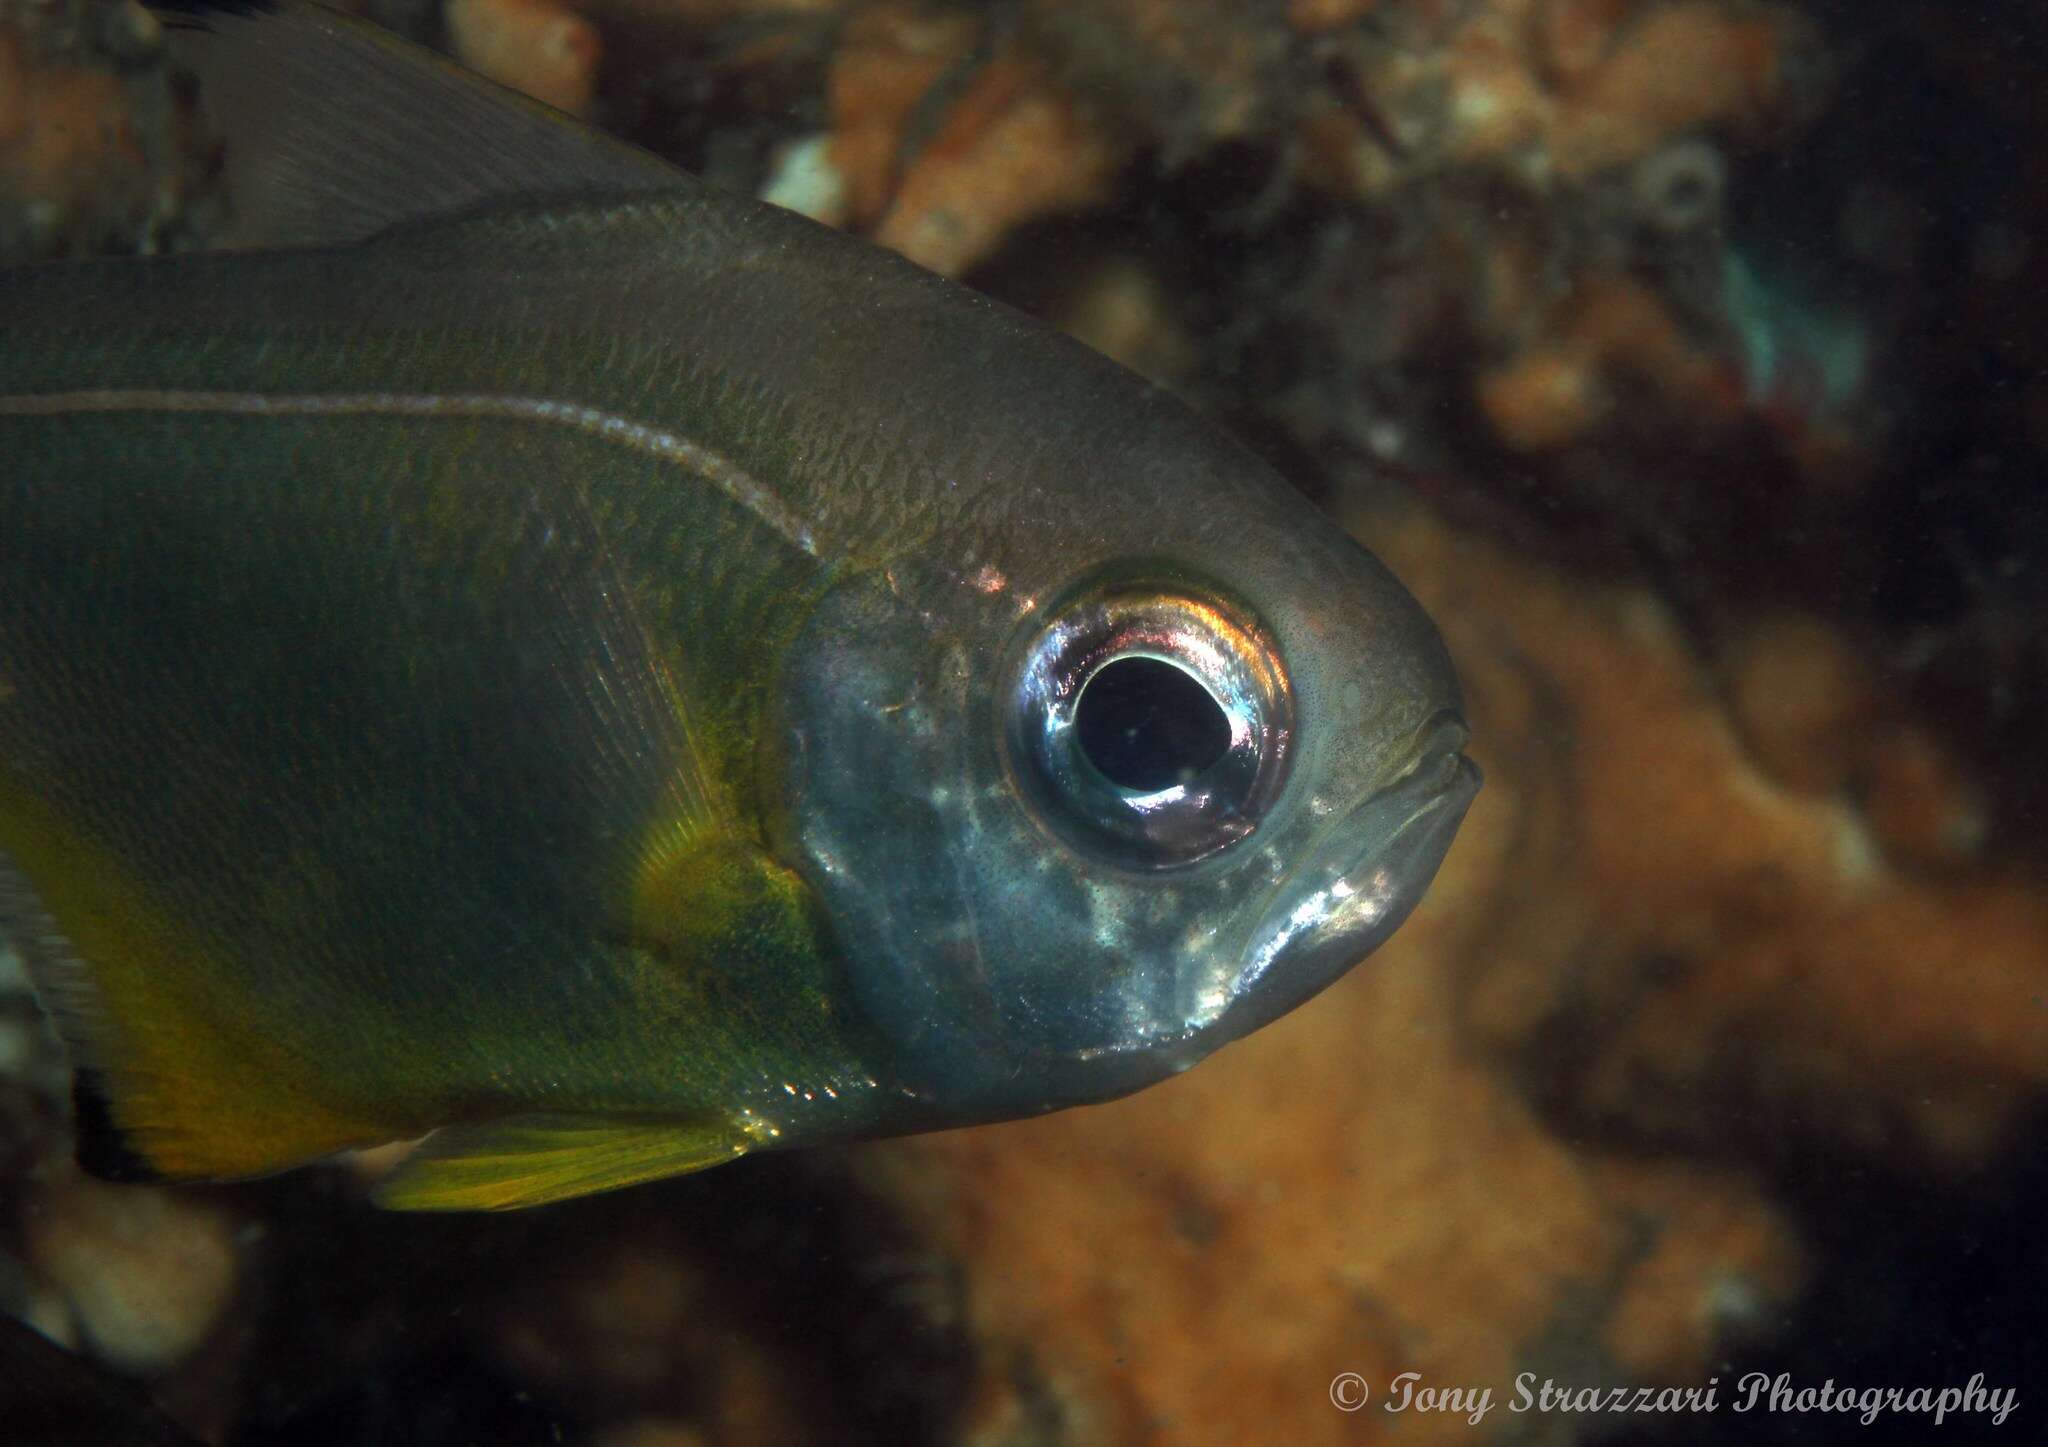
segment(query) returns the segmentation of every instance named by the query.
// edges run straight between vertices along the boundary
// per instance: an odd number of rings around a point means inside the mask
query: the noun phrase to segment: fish
[[[298,0],[183,1],[156,10],[223,132],[234,217],[223,250],[15,267],[0,282],[0,920],[71,1052],[80,1162],[111,1180],[257,1177],[368,1145],[425,1138],[375,1194],[393,1209],[511,1209],[709,1167],[748,1153],[991,1123],[1119,1097],[1166,1079],[1308,1000],[1384,942],[1423,897],[1478,787],[1454,668],[1432,620],[1390,572],[1254,454],[1172,395],[1034,320],[854,237],[711,185],[353,20]]]

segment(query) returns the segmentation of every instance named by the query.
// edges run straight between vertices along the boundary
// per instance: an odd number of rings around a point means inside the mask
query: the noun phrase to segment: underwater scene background
[[[1021,1123],[782,1156],[514,1216],[409,1217],[366,1205],[380,1153],[269,1181],[205,1188],[104,1185],[72,1166],[66,1069],[15,960],[0,958],[0,1307],[147,1392],[201,1441],[235,1444],[1253,1443],[1978,1441],[2039,1438],[2047,1253],[2039,1111],[2048,1074],[2048,627],[2048,17],[2038,6],[1902,0],[1001,0],[373,0],[369,17],[727,185],[790,205],[1043,316],[1220,417],[1393,567],[1446,633],[1487,783],[1425,904],[1389,946],[1323,996],[1180,1078],[1127,1100]],[[203,247],[222,220],[217,138],[142,10],[81,0],[0,0],[0,260]]]

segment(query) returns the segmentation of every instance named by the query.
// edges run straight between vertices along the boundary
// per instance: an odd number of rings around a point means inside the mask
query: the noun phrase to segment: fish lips
[[[1404,922],[1426,892],[1483,780],[1480,769],[1461,752],[1468,734],[1461,720],[1446,714],[1428,725],[1411,767],[1327,830],[1321,847],[1282,884],[1248,938],[1231,1001],[1211,1028],[1216,1037],[1239,1038],[1285,1014],[1334,982],[1383,943]]]

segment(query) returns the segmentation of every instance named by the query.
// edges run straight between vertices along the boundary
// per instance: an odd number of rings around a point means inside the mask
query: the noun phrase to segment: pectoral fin
[[[529,1207],[710,1167],[744,1154],[753,1144],[746,1132],[724,1121],[619,1120],[564,1114],[542,1114],[439,1129],[376,1190],[376,1201],[387,1208],[414,1210],[503,1210]]]

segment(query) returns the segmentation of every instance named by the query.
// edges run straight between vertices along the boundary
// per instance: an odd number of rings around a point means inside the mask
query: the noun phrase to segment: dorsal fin
[[[199,79],[202,102],[225,137],[227,181],[233,218],[219,245],[231,248],[340,244],[360,240],[398,223],[465,209],[502,197],[663,190],[696,185],[686,172],[370,25],[304,0],[152,0],[175,61]]]

